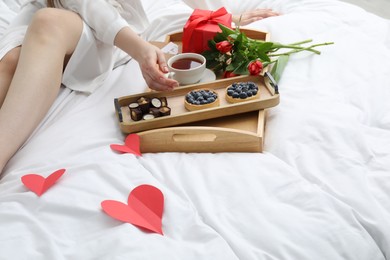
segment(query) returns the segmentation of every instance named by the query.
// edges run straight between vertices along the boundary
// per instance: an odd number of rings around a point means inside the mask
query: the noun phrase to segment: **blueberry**
[[[239,98],[240,95],[238,94],[240,93],[234,92],[232,96],[234,98]]]
[[[212,97],[209,97],[207,100],[207,103],[212,103],[216,100]]]
[[[257,89],[257,85],[253,82],[248,82],[248,87],[251,89]]]
[[[234,92],[233,90],[229,89],[227,91],[228,96],[232,96]]]
[[[240,96],[238,96],[242,99],[243,99],[247,98],[247,94],[244,92],[240,93]]]

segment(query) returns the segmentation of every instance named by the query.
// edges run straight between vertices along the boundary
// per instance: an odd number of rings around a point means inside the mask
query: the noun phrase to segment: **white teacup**
[[[206,68],[206,60],[204,56],[200,54],[194,53],[180,53],[168,59],[167,64],[171,74],[168,76],[178,81],[180,85],[194,84],[200,81],[203,75]]]

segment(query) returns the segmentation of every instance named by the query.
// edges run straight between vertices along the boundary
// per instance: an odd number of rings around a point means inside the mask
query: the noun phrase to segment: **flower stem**
[[[300,45],[306,43],[312,42],[312,39],[309,39],[302,41],[289,44],[290,45]]]
[[[314,53],[319,55],[320,53],[321,55],[321,52],[310,48],[308,47],[309,48],[305,48],[295,49],[293,50],[288,52],[272,54],[268,54],[269,57],[274,57],[284,55],[289,55],[295,53],[297,53],[303,51],[310,51]]]
[[[295,49],[293,50],[288,52],[276,54],[268,54],[269,57],[271,57],[283,55],[288,55],[294,53],[296,53],[302,51],[310,51],[315,53],[316,54],[321,54],[321,52],[314,49],[312,48],[320,46],[335,44],[332,42],[324,42],[326,43],[315,44],[308,47],[297,47],[299,46],[293,47],[289,45],[285,45],[279,48],[286,48]]]

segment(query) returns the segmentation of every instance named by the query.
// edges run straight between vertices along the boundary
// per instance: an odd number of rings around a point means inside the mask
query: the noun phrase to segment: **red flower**
[[[223,75],[223,78],[228,78],[238,76],[240,75],[235,74],[231,71],[225,71]]]
[[[263,64],[258,60],[256,60],[251,62],[250,62],[248,66],[248,70],[251,76],[252,75],[257,75],[261,73],[259,72],[261,72],[263,68]]]
[[[233,46],[229,41],[224,41],[216,43],[216,47],[218,51],[219,50],[222,53],[226,53],[230,51],[231,51],[231,50]]]

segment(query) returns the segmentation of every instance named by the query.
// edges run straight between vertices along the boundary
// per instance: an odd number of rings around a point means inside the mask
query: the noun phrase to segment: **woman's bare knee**
[[[29,31],[33,36],[37,37],[42,43],[49,44],[62,45],[66,48],[67,54],[72,53],[80,38],[83,26],[81,17],[73,12],[66,10],[59,9],[53,8],[43,8],[36,12],[29,27]]]

